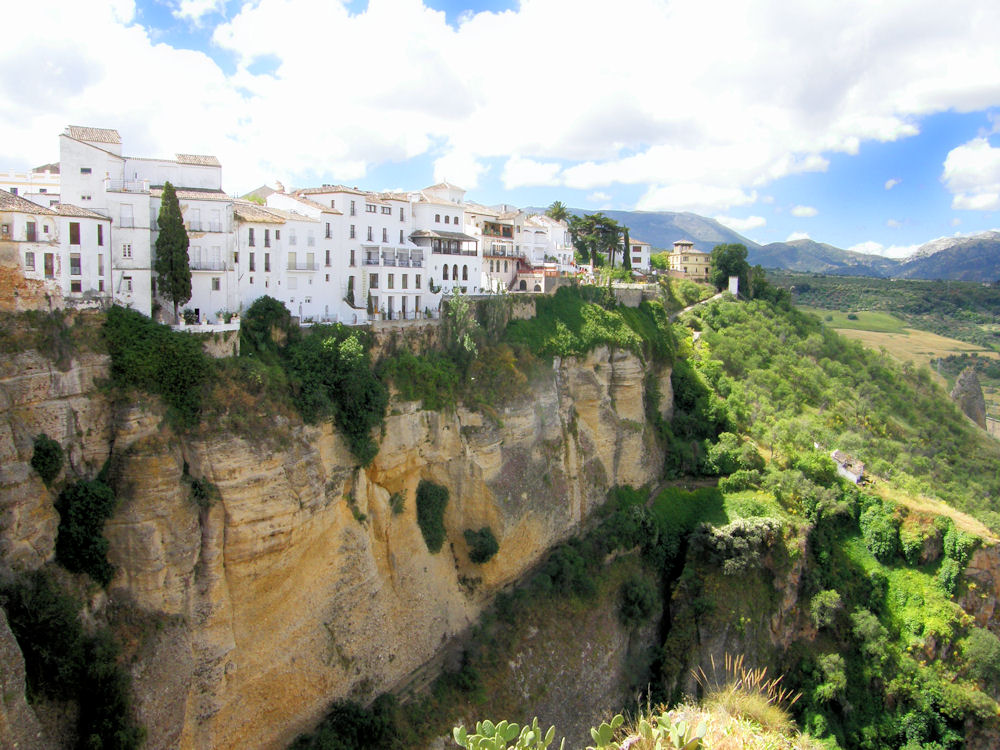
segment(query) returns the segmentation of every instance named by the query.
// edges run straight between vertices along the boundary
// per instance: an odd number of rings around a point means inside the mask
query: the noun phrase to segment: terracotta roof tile
[[[111,144],[121,144],[121,138],[117,130],[112,129],[98,128],[79,126],[68,126],[66,130],[66,135],[77,140],[83,141],[104,143]]]
[[[0,210],[43,215],[56,215],[56,211],[43,207],[28,200],[22,197],[11,193],[0,188]]]

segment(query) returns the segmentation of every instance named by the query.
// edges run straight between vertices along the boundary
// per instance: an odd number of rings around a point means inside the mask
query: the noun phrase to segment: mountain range
[[[963,237],[944,237],[924,243],[911,257],[896,259],[845,250],[825,243],[804,239],[761,245],[710,218],[687,212],[658,212],[607,210],[602,213],[630,228],[630,237],[650,243],[655,251],[670,249],[676,240],[690,240],[700,251],[709,252],[715,245],[725,243],[743,243],[748,249],[748,260],[753,265],[802,272],[887,278],[932,279],[992,282],[1000,279],[1000,231],[987,231]],[[574,208],[569,211],[577,215],[594,212]],[[545,208],[529,208],[528,211],[544,212]]]

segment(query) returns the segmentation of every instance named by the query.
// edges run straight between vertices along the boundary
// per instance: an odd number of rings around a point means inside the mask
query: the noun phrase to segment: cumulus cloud
[[[480,177],[488,171],[488,167],[478,161],[471,154],[459,152],[452,152],[434,161],[434,182],[442,182],[446,181],[459,186],[467,190],[478,188]]]
[[[603,192],[598,191],[592,193],[587,196],[587,201],[591,203],[606,203],[611,201],[612,197],[610,194]]]
[[[502,174],[502,180],[505,188],[510,189],[527,186],[547,186],[559,184],[560,164],[551,162],[545,163],[517,156],[513,156],[506,161]]]
[[[952,208],[968,210],[1000,210],[1000,148],[994,148],[986,137],[978,137],[951,150],[946,157],[941,178],[949,192],[953,195]]]
[[[801,218],[815,217],[818,213],[818,210],[814,207],[802,205],[796,205],[791,210],[791,214],[796,217]]]
[[[898,220],[890,218],[886,222],[886,226],[890,228],[898,228],[902,227],[902,222]]]
[[[902,178],[889,178],[884,184],[884,190],[890,190],[902,182]]]
[[[911,245],[907,246],[897,245],[886,246],[880,243],[873,241],[866,241],[849,247],[848,251],[897,259],[905,258],[911,256],[919,247],[919,245]]]
[[[744,218],[738,218],[721,215],[717,215],[713,218],[721,224],[737,232],[743,233],[766,225],[766,218],[759,216],[751,216]]]
[[[804,232],[793,232],[786,238],[785,242],[790,242],[798,240],[811,239],[808,233]]]
[[[524,0],[506,12],[465,12],[455,25],[419,0],[370,0],[366,5],[335,0],[253,0],[213,29],[211,54],[232,60],[236,70],[221,66],[205,53],[163,45],[130,0],[89,4],[73,0],[54,0],[4,9],[9,28],[46,30],[44,34],[11,34],[0,51],[0,114],[0,163],[16,168],[54,160],[57,134],[69,123],[119,128],[130,154],[157,156],[183,151],[219,155],[227,190],[253,188],[275,174],[297,183],[363,178],[373,167],[421,157],[446,165],[449,179],[462,179],[450,164],[462,161],[473,181],[486,179],[485,163],[508,162],[488,176],[506,185],[560,183],[569,188],[609,193],[612,184],[636,185],[642,207],[722,212],[754,201],[758,189],[786,175],[827,169],[832,153],[856,153],[864,142],[897,140],[918,133],[920,117],[947,110],[967,112],[995,105],[1000,58],[995,52],[994,30],[1000,25],[1000,5],[993,0],[968,0],[960,14],[937,0],[877,3],[827,0],[794,5],[772,0],[727,6],[728,24],[718,25],[717,8],[699,0],[619,0],[612,14],[599,4],[580,4],[567,14],[565,0]],[[176,16],[203,24],[214,23],[223,0],[169,0]],[[992,205],[991,190],[978,187],[952,191],[961,207]],[[704,52],[704,28],[711,28],[717,49],[740,49],[740,64]],[[675,58],[688,61],[683,72],[663,68],[660,47],[669,37]],[[611,39],[630,39],[630,55],[593,55]],[[493,55],[498,38],[531,54]],[[511,85],[556,78],[560,85]],[[574,43],[552,47],[555,36]]]

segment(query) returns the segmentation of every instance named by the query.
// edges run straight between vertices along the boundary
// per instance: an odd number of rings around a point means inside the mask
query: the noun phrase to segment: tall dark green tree
[[[623,268],[630,270],[632,269],[631,253],[630,248],[630,235],[628,226],[622,227],[623,233]]]
[[[750,268],[747,258],[747,248],[742,244],[720,244],[713,248],[710,259],[710,279],[718,291],[727,288],[729,277],[736,275],[739,279],[739,287],[741,294],[749,294],[748,282]]]
[[[174,320],[178,321],[178,307],[192,298],[191,272],[188,254],[189,240],[174,187],[169,181],[164,185],[157,222],[159,229],[159,234],[155,242],[156,256],[154,266],[157,275],[160,295],[173,302]]]

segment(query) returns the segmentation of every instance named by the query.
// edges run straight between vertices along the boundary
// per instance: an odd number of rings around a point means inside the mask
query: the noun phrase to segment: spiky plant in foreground
[[[749,720],[767,730],[786,733],[793,731],[795,726],[788,709],[802,696],[798,693],[794,694],[781,685],[782,677],[768,678],[766,668],[750,668],[745,665],[743,655],[733,656],[727,653],[722,666],[722,681],[719,680],[719,672],[713,656],[710,660],[712,673],[711,679],[700,666],[691,672],[704,692],[703,705],[708,709],[718,709],[733,717]]]

